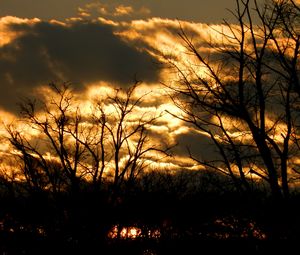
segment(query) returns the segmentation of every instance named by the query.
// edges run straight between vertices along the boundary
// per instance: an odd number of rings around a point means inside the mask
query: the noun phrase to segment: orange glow
[[[87,92],[86,92],[88,101],[89,100],[100,100],[108,96],[113,94],[115,92],[114,88],[110,85],[104,82],[99,82],[101,83],[93,84],[89,84],[85,87],[87,87]]]
[[[141,236],[141,232],[142,232],[140,228],[134,227],[122,227],[122,229],[119,229],[119,226],[115,225],[115,227],[114,225],[110,231],[109,230],[108,236],[109,238],[114,239],[118,237],[118,234],[121,239],[133,239],[133,240]]]
[[[99,17],[98,20],[99,21],[104,24],[117,27],[119,24],[119,23],[108,19],[102,18],[104,17]]]
[[[112,227],[107,236],[111,239],[115,239],[118,238],[118,234],[121,239],[131,239],[133,240],[143,236],[141,235],[146,235],[148,237],[146,238],[157,239],[161,237],[161,233],[159,229],[152,229],[147,231],[147,233],[144,233],[142,234],[142,229],[138,227],[128,226],[130,227],[123,227],[121,228],[117,225],[116,225]]]
[[[171,29],[180,31],[180,27],[194,35],[188,35],[200,51],[207,52],[213,52],[212,48],[207,46],[205,41],[218,42],[224,39],[222,34],[231,34],[229,28],[223,25],[212,25],[158,18],[153,18],[146,20],[134,20],[130,22],[118,22],[102,17],[98,17],[92,22],[100,22],[114,27],[115,34],[134,45],[142,45],[134,42],[142,42],[150,47],[138,48],[142,51],[146,50],[157,59],[164,61],[160,53],[174,55],[172,61],[189,76],[187,67],[196,63],[195,59],[189,55],[180,38]],[[179,136],[188,134],[195,131],[202,136],[210,136],[204,132],[191,129],[181,120],[168,113],[169,112],[176,116],[184,116],[181,110],[176,107],[168,97],[165,87],[159,84],[141,84],[134,93],[133,100],[143,95],[143,104],[136,107],[133,113],[126,120],[126,125],[135,125],[142,115],[146,119],[161,115],[154,124],[147,127],[151,132],[151,140],[154,144],[160,142],[163,136],[163,142],[170,144],[175,144]],[[101,100],[109,95],[114,95],[115,91],[113,84],[99,81],[85,84],[85,90],[74,94],[74,100],[79,108],[82,116],[90,116],[93,111],[93,103]],[[100,3],[90,3],[78,8],[79,18],[70,19],[63,22],[51,19],[50,23],[68,27],[74,22],[90,16],[93,9],[104,15],[130,15],[134,10],[132,6],[117,5],[110,8]],[[37,24],[40,19],[22,19],[8,16],[0,19],[0,46],[7,44],[20,35],[8,29],[9,24]],[[249,143],[254,140],[244,124],[228,118],[222,117],[222,121],[229,135],[234,140]],[[39,137],[39,133],[21,121],[16,121],[14,115],[1,110],[2,122],[6,125],[13,122],[26,137]],[[189,169],[199,169],[199,166],[193,165],[188,157],[179,157],[180,161],[173,159],[168,162],[151,162],[154,168],[179,169],[184,162]],[[277,143],[282,144],[283,140],[282,134],[286,133],[286,126],[278,122],[272,136]],[[165,69],[160,72],[160,77],[163,82],[177,82],[178,74]],[[40,96],[48,95],[44,99],[49,100],[53,95],[47,87],[42,86],[36,91]],[[112,117],[117,113],[113,105],[104,105],[104,111]],[[49,68],[63,80],[63,75],[56,66],[49,60]],[[197,75],[206,76],[205,69],[196,65]],[[271,128],[276,119],[267,116],[266,125]],[[1,151],[9,150],[9,143],[2,143]],[[86,127],[91,124],[85,120],[81,126]],[[132,147],[136,144],[133,138],[128,145]],[[5,129],[1,126],[0,134],[6,135]],[[7,73],[7,80],[14,79]],[[44,118],[44,113],[39,113],[40,118]],[[230,46],[235,46],[229,42],[225,42]],[[216,135],[216,138],[221,140],[221,136]],[[218,124],[217,119],[211,120]],[[47,58],[47,52],[44,52],[45,58]],[[238,30],[237,26],[231,27]]]
[[[16,24],[27,24],[32,25],[37,23],[41,21],[40,20],[36,18],[32,19],[21,18],[10,16],[6,16],[1,18],[0,19],[0,47],[11,42],[13,40],[22,34],[21,32],[11,31],[13,30],[9,29],[9,25]]]
[[[120,5],[115,8],[115,13],[112,15],[117,16],[119,16],[128,15],[132,13],[134,12],[132,11],[134,11],[132,7],[130,6],[128,6]]]

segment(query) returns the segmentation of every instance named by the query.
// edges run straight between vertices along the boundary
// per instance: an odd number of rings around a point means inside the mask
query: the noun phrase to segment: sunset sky
[[[124,247],[134,248],[132,241],[136,239],[138,249],[144,249],[142,254],[167,252],[169,244],[177,250],[177,241],[184,245],[204,240],[273,240],[287,240],[287,237],[300,236],[289,215],[298,217],[299,206],[292,205],[299,199],[300,179],[300,0],[45,0],[0,0],[0,196],[4,206],[0,213],[0,233],[8,233],[8,248],[20,237],[21,243],[31,249],[31,241],[39,240],[32,246],[51,245],[58,240],[63,251],[88,246],[115,251],[123,251]],[[288,222],[286,229],[281,222]]]
[[[185,1],[173,0],[110,1],[106,0],[95,1],[71,0],[2,0],[0,5],[0,101],[1,123],[7,125],[15,122],[16,118],[20,119],[18,103],[25,98],[34,98],[44,93],[45,85],[51,82],[70,82],[78,99],[82,105],[87,105],[88,100],[96,95],[112,93],[113,88],[128,88],[136,78],[142,82],[137,93],[143,94],[148,93],[144,99],[145,103],[139,110],[138,115],[157,113],[162,115],[158,122],[150,128],[153,141],[161,141],[170,145],[176,145],[173,150],[174,157],[167,159],[162,165],[172,169],[179,169],[183,166],[193,169],[197,169],[195,162],[189,159],[188,149],[198,159],[216,159],[215,149],[207,135],[175,118],[167,112],[180,116],[181,112],[173,104],[162,84],[173,85],[178,81],[178,75],[160,63],[164,62],[163,56],[168,56],[183,70],[193,62],[178,34],[181,26],[201,52],[207,53],[212,51],[207,41],[222,39],[219,31],[227,32],[221,24],[224,18],[232,22],[230,11],[235,9],[235,0],[222,1],[216,0],[207,1],[189,0]],[[9,146],[3,141],[1,152],[5,154]],[[5,134],[3,126],[0,134]],[[196,70],[201,73],[202,68]]]
[[[232,9],[234,6],[234,1],[230,0],[225,1],[215,0],[207,1],[189,0],[185,1],[175,0],[166,0],[162,1],[156,0],[103,0],[99,1],[77,0],[45,0],[41,1],[35,0],[2,0],[1,3],[0,15],[5,16],[10,15],[25,18],[39,18],[44,20],[55,19],[63,20],[67,18],[75,17],[82,12],[83,8],[86,12],[90,12],[96,16],[110,16],[114,12],[114,8],[122,6],[133,8],[130,15],[120,15],[114,18],[121,20],[128,19],[157,17],[174,19],[178,18],[179,19],[200,22],[220,22],[225,17],[229,16],[225,8]],[[104,13],[96,6],[106,9],[107,13]]]
[[[295,204],[299,200],[300,175],[300,0],[44,0],[0,0],[0,194],[4,209],[0,211],[0,234],[4,232],[4,246],[0,244],[0,249],[15,245],[14,241],[20,239],[22,254],[33,248],[34,254],[38,254],[40,245],[52,246],[55,241],[66,251],[97,247],[114,253],[125,248],[143,249],[143,254],[169,253],[168,246],[173,246],[175,251],[179,242],[184,246],[206,240],[218,241],[229,240],[291,240],[300,235],[298,225],[293,225],[294,217],[298,223],[300,207]],[[254,250],[267,248],[264,244]]]

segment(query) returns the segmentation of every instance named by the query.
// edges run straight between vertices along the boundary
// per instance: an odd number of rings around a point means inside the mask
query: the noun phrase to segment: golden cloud
[[[4,45],[8,44],[13,40],[19,36],[23,33],[19,31],[15,31],[10,28],[13,25],[21,24],[32,25],[37,23],[41,21],[40,20],[36,18],[32,19],[25,19],[11,16],[8,16],[0,18],[0,47],[4,46]]]
[[[212,52],[211,48],[206,42],[222,41],[222,33],[226,34],[230,33],[227,27],[222,25],[210,25],[205,24],[157,18],[153,18],[146,20],[135,20],[128,22],[120,22],[107,18],[101,17],[91,22],[94,24],[101,24],[112,29],[113,33],[120,39],[128,45],[135,47],[140,52],[147,52],[156,60],[165,61],[163,54],[169,57],[180,69],[189,72],[188,67],[197,63],[189,54],[178,34],[181,28],[193,39],[193,43],[199,47],[200,51],[207,52]],[[171,144],[176,144],[179,138],[196,131],[189,127],[181,120],[174,116],[182,116],[182,111],[176,107],[167,95],[164,87],[159,84],[150,81],[141,85],[135,92],[134,99],[144,95],[143,105],[137,107],[132,117],[128,119],[128,123],[134,123],[138,117],[145,115],[150,116],[161,113],[160,117],[156,123],[149,127],[151,138],[154,142],[159,142],[162,140]],[[50,24],[60,27],[72,27],[72,24],[80,23],[84,19],[92,16],[92,12],[96,10],[98,14],[111,18],[132,15],[136,10],[130,6],[120,5],[110,6],[97,2],[87,4],[83,7],[78,9],[79,14],[79,18],[70,19],[64,22],[51,21]],[[83,115],[91,114],[93,100],[98,100],[114,92],[114,84],[107,81],[103,81],[100,76],[98,81],[83,81],[85,88],[79,92],[75,92],[75,97]],[[14,17],[5,17],[0,19],[0,46],[7,45],[18,37],[22,36],[22,32],[17,32],[10,29],[10,25],[15,24],[20,24],[33,25],[41,21],[37,19],[22,19]],[[190,159],[188,155],[178,157],[169,161],[157,163],[152,161],[153,167],[173,169],[180,169],[183,165],[187,166],[191,169],[199,169]],[[241,135],[240,131],[232,129],[233,125],[233,121],[224,119],[224,124],[229,131],[229,134],[237,139],[251,140],[251,137],[244,133]],[[177,82],[178,78],[178,73],[173,73],[168,69],[162,69],[160,72],[160,80],[166,83]],[[55,73],[62,79],[64,78],[59,65],[55,65],[56,61],[50,61],[51,57],[46,50],[43,55],[43,58],[49,60],[47,67]],[[40,135],[22,124],[19,124],[21,129],[32,137]],[[286,126],[278,126],[279,128],[274,134],[275,139],[282,140],[281,132],[285,130]],[[7,123],[14,119],[14,115],[2,112],[2,117]],[[39,90],[50,98],[51,95],[47,89],[39,86],[37,90]],[[105,109],[112,115],[115,110],[110,104]],[[205,75],[205,70],[197,67],[197,75]],[[6,80],[12,80],[15,78],[8,73],[6,73]],[[149,14],[149,9],[140,9],[140,13]],[[271,118],[267,120],[267,125],[271,126],[274,122]],[[207,134],[198,131],[199,136],[207,138]],[[4,151],[8,149],[7,145],[1,149]],[[241,123],[234,123],[238,126]],[[167,112],[172,112],[173,116]],[[127,159],[123,157],[123,162]]]
[[[115,13],[114,11],[113,16],[118,16],[131,15],[134,11],[133,7],[129,6],[120,5],[120,6],[115,7]]]
[[[143,16],[148,15],[152,12],[148,9],[149,8],[143,7],[136,9],[132,6],[120,4],[107,4],[96,1],[97,2],[92,2],[78,8],[78,15],[81,17],[87,18],[93,16],[98,16],[100,15],[106,17],[116,17],[133,16],[131,15],[138,16]]]

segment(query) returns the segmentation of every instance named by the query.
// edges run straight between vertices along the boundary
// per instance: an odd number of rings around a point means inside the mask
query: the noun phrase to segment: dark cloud
[[[190,128],[190,132],[186,133],[178,134],[176,137],[177,147],[174,148],[174,152],[177,155],[185,156],[189,157],[189,152],[191,153],[193,157],[199,160],[216,160],[218,159],[218,155],[216,153],[216,148],[211,139],[205,135],[203,135]]]
[[[11,29],[22,33],[23,34],[10,43],[0,48],[0,105],[11,110],[21,95],[42,84],[45,84],[51,81],[69,81],[75,84],[79,89],[82,84],[99,81],[105,81],[121,85],[125,85],[132,82],[135,76],[140,79],[146,82],[155,82],[158,76],[158,71],[153,64],[154,60],[145,52],[138,51],[134,47],[127,44],[114,34],[110,26],[97,23],[87,22],[77,22],[65,26],[57,23],[39,22],[34,25],[23,24],[11,25]]]

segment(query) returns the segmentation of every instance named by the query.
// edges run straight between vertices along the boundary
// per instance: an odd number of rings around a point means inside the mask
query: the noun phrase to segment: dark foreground
[[[151,255],[186,254],[254,254],[277,254],[281,253],[286,254],[293,254],[300,247],[294,242],[282,241],[278,242],[264,241],[201,241],[196,242],[190,241],[170,242],[151,243],[139,241],[124,241],[104,246],[99,243],[89,243],[73,245],[71,244],[64,244],[58,241],[46,240],[29,240],[26,238],[22,240],[14,240],[12,239],[1,247],[1,254],[83,254],[112,254]]]
[[[208,182],[205,176],[189,176],[189,174],[175,175],[158,173],[142,177],[139,181],[116,191],[111,189],[109,183],[100,189],[96,189],[87,183],[81,186],[79,192],[70,191],[66,190],[57,194],[47,191],[28,191],[22,182],[13,185],[3,182],[0,200],[0,254],[138,254],[147,255],[170,254],[208,254],[212,253],[233,254],[269,254],[273,252],[288,254],[297,249],[300,238],[300,196],[296,193],[291,195],[290,200],[274,201],[261,186],[254,187],[251,193],[245,193],[238,191],[231,187],[227,180],[218,180],[219,184]]]

